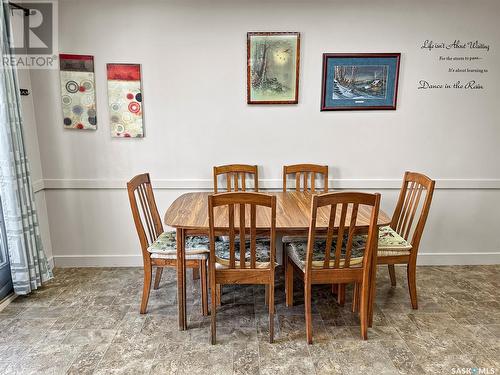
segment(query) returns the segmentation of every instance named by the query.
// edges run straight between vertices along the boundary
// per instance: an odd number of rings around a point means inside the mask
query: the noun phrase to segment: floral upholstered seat
[[[402,237],[395,231],[389,226],[379,227],[378,253],[377,251],[377,256],[387,256],[408,255],[412,247],[410,243]],[[362,243],[366,243],[366,235],[357,235],[357,240]]]
[[[265,268],[269,267],[270,257],[270,242],[269,238],[257,238],[256,243],[256,268]],[[220,239],[215,242],[216,263],[223,268],[228,267],[230,263],[230,240]],[[235,267],[240,267],[240,243],[239,239],[235,239]],[[245,258],[245,266],[250,267],[250,240],[245,241],[246,245]]]
[[[151,255],[152,258],[177,259],[176,239],[176,231],[170,231],[168,232],[163,232],[147,250]],[[185,258],[188,259],[200,260],[208,258],[209,250],[209,241],[207,236],[187,236],[185,243]]]
[[[308,241],[306,237],[292,237],[284,236],[283,240],[288,257],[298,266],[303,270],[305,270],[305,264]],[[313,268],[322,268],[324,264],[326,243],[326,239],[320,238],[314,242],[312,265]],[[364,243],[358,242],[356,238],[353,241],[351,253],[350,266],[354,267],[362,265],[364,250]],[[337,238],[334,238],[330,250],[330,267],[333,267],[335,260],[335,251],[337,242]],[[344,264],[345,253],[347,238],[344,238],[341,254],[340,264],[341,268]]]

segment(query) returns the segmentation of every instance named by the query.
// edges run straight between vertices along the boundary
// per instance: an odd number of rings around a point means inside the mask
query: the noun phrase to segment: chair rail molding
[[[107,189],[126,189],[126,184],[127,180],[115,179],[42,179],[34,182],[33,185],[35,193],[43,190],[88,189],[94,190]],[[401,178],[389,179],[329,179],[329,189],[401,189]],[[500,190],[500,179],[438,179],[436,181],[436,189],[440,190],[445,189],[471,190],[486,189]],[[213,190],[213,184],[212,179],[158,179],[152,181],[156,189],[165,190]],[[259,179],[259,188],[266,190],[277,190],[282,188],[282,179]]]

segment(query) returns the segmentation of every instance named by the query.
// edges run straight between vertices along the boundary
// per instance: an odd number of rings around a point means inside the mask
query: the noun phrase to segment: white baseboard
[[[0,301],[0,311],[1,311],[7,307],[11,302],[17,298],[17,294],[13,293],[12,293]]]
[[[136,267],[143,266],[143,260],[142,255],[137,255],[56,255],[53,257],[55,266],[60,268],[71,267]]]
[[[63,268],[68,267],[143,267],[142,255],[54,255],[54,260],[55,266]],[[484,252],[470,253],[420,253],[418,256],[418,265],[485,265],[500,264],[500,252]]]

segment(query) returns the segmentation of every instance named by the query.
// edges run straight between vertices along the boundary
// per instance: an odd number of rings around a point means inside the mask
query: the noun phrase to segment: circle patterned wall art
[[[141,84],[141,70],[139,64],[107,64],[108,94],[109,111],[110,115],[111,136],[121,138],[140,138],[144,137],[143,119],[143,108]]]
[[[61,54],[60,59],[61,99],[63,114],[63,123],[65,128],[72,129],[95,130],[97,127],[97,121],[95,91],[95,82],[93,56]]]

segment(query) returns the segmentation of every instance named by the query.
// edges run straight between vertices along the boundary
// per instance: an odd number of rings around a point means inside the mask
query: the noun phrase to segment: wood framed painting
[[[108,94],[108,100],[111,130],[111,136],[118,138],[140,138],[144,137],[143,115],[143,99],[141,79],[141,64],[122,64],[108,63],[107,68]]]
[[[400,58],[400,53],[373,53],[351,54],[334,54],[324,53],[323,58],[323,69],[321,111],[340,110],[396,110]]]
[[[95,86],[94,63],[94,57],[90,55],[64,54],[60,54],[60,86],[64,128],[70,129],[97,130],[97,125]]]
[[[298,104],[299,79],[300,47],[300,33],[296,32],[249,32],[247,35],[247,104]]]

